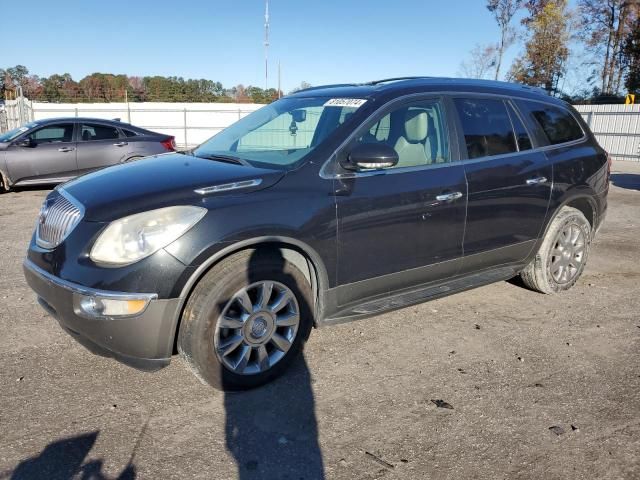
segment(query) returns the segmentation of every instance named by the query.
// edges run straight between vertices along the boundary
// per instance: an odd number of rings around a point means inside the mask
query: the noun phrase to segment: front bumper
[[[151,371],[159,369],[169,364],[173,350],[174,336],[179,314],[180,298],[159,300],[155,294],[136,294],[95,290],[63,280],[43,270],[27,258],[23,265],[24,274],[28,284],[36,292],[40,305],[58,321],[62,328],[90,351],[101,356],[110,357],[137,369]],[[74,299],[76,295],[127,299],[142,298],[149,300],[148,306],[139,315],[124,317],[87,318],[79,314],[74,306]]]

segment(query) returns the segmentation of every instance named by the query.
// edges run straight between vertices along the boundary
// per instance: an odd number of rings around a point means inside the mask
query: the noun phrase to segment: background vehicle
[[[278,101],[246,117],[192,151],[118,166],[70,182],[47,197],[25,261],[25,276],[42,303],[76,339],[97,353],[114,357],[132,366],[152,370],[168,364],[175,345],[200,379],[223,389],[246,388],[263,384],[281,373],[301,349],[312,327],[357,319],[520,275],[527,286],[542,293],[554,293],[569,289],[578,280],[587,262],[590,242],[606,214],[609,173],[609,159],[578,114],[568,105],[531,88],[497,82],[425,78],[414,78],[308,89]]]
[[[146,156],[175,150],[174,137],[153,132],[120,122],[99,119],[74,117],[38,120],[0,135],[0,191],[7,190],[12,186],[61,183],[74,177],[99,168],[129,161]]]

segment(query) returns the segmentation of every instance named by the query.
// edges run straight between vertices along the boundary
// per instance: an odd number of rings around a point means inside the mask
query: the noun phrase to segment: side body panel
[[[542,150],[514,154],[465,162],[465,167],[469,188],[469,196],[464,247],[465,254],[463,271],[468,272],[493,266],[498,264],[518,262],[525,259],[538,239],[544,223],[550,199],[553,179],[553,168]],[[528,180],[546,178],[542,183],[528,184]]]
[[[61,142],[59,143],[42,144],[34,147],[24,147],[12,145],[4,152],[6,157],[7,172],[13,184],[44,183],[48,181],[60,181],[71,178],[77,175],[76,142]]]

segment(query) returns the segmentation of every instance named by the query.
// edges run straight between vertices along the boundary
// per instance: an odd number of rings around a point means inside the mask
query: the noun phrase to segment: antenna
[[[268,88],[268,60],[269,38],[269,0],[265,0],[265,36],[264,40],[265,52],[265,90],[269,89]]]

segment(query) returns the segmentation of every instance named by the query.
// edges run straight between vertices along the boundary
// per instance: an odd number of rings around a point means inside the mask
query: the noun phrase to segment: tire
[[[279,251],[248,250],[239,253],[214,266],[196,285],[184,309],[178,336],[178,350],[200,381],[222,390],[241,390],[254,388],[269,382],[282,374],[302,350],[304,343],[309,336],[313,321],[311,307],[312,293],[311,288],[303,273],[295,266],[284,259]],[[297,326],[289,325],[295,321],[297,313]],[[241,343],[231,350],[240,338]],[[264,302],[265,291],[269,291]],[[281,348],[288,343],[288,349]]]
[[[587,263],[591,239],[591,225],[581,211],[571,207],[563,207],[552,221],[537,254],[531,262],[520,274],[523,282],[530,289],[546,294],[553,294],[568,290],[575,284],[580,277]]]
[[[6,178],[2,172],[0,170],[0,194],[5,193],[9,191],[9,187],[7,185]]]

